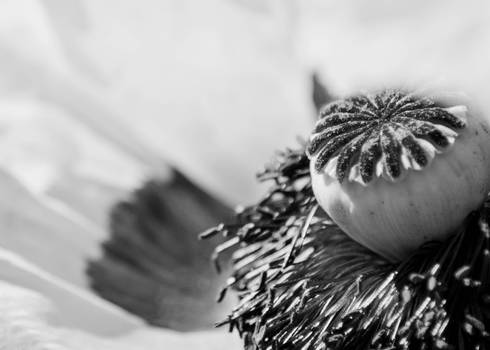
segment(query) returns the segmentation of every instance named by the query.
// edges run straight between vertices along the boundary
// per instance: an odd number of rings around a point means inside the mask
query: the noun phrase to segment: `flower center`
[[[307,153],[318,173],[324,171],[334,176],[341,182],[347,179],[367,184],[376,176],[383,174],[393,181],[399,178],[405,169],[420,170],[428,165],[432,158],[453,143],[458,134],[456,131],[464,128],[466,124],[463,119],[449,112],[449,109],[438,104],[433,100],[398,90],[386,90],[373,95],[358,95],[326,105],[323,109],[309,142]]]

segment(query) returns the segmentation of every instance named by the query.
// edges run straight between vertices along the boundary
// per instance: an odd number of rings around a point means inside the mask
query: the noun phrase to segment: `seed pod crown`
[[[467,122],[457,113],[466,107],[461,106],[448,108],[429,98],[395,89],[390,89],[374,94],[359,95],[328,104],[323,109],[309,142],[307,153],[314,163],[314,171],[328,173],[342,182],[347,179],[365,184],[382,175],[391,181],[395,181],[401,177],[404,171],[409,169],[420,170],[427,166],[437,154],[442,152],[456,140],[459,130],[465,128]]]

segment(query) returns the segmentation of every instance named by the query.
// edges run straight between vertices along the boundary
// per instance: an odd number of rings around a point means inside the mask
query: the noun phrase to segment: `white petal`
[[[77,287],[39,268],[20,256],[0,248],[0,280],[38,292],[55,303],[50,315],[55,319],[57,324],[82,330],[101,335],[119,335],[142,326],[144,322],[136,317],[100,298],[91,292]]]
[[[2,301],[0,305],[0,349],[11,350],[17,349],[28,350],[85,350],[90,349],[119,350],[143,350],[161,347],[168,349],[235,350],[242,349],[241,341],[237,336],[228,334],[224,331],[212,331],[181,334],[173,332],[142,325],[126,331],[118,336],[100,335],[85,329],[75,328],[59,322],[59,314],[58,303],[55,295],[42,295],[37,292],[2,281],[0,281],[0,297]],[[90,307],[85,312],[96,312],[93,316],[95,323],[102,322],[95,319],[102,314]],[[81,308],[77,313],[83,312],[83,308]]]

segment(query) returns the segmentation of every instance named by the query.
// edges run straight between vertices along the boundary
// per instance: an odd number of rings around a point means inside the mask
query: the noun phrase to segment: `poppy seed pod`
[[[480,206],[490,189],[490,126],[482,116],[462,104],[453,104],[399,90],[386,90],[374,94],[359,95],[328,104],[323,108],[307,148],[314,194],[318,202],[331,218],[337,224],[352,238],[370,249],[392,261],[401,260],[426,241],[444,239],[458,229],[468,214]]]

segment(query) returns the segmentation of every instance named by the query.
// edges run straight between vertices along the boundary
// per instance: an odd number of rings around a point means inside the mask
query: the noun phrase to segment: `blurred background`
[[[315,0],[145,0],[0,0],[0,271],[0,349],[89,348],[145,349],[163,345],[173,349],[240,349],[240,341],[223,330],[212,330],[212,323],[224,317],[234,298],[218,307],[213,303],[221,282],[208,263],[213,244],[194,241],[200,231],[229,217],[235,205],[253,203],[266,188],[256,182],[255,175],[277,150],[298,145],[298,137],[306,138],[315,120],[312,77],[315,72],[326,88],[324,98],[333,98],[365,89],[395,85],[463,91],[482,109],[490,107],[490,4],[482,0],[461,1]],[[157,327],[147,327],[143,319]]]

